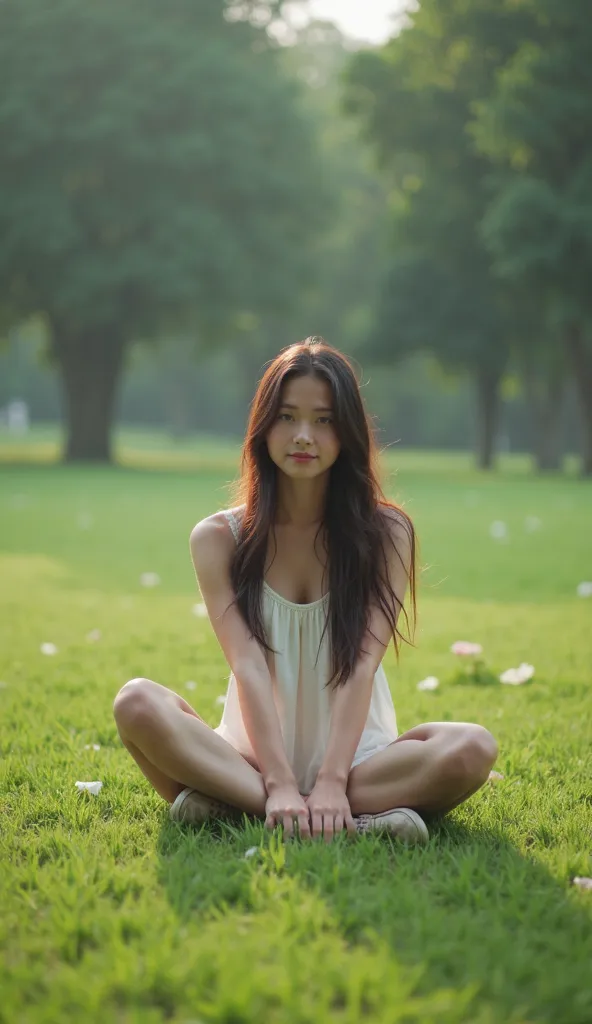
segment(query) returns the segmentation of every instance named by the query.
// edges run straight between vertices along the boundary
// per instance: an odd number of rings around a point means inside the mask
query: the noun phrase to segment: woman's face
[[[333,422],[333,402],[331,389],[327,382],[314,376],[301,376],[289,379],[282,389],[281,402],[275,422],[266,437],[269,454],[276,466],[293,479],[317,477],[328,470],[336,460],[341,450]],[[295,458],[299,454],[313,456],[307,459]]]

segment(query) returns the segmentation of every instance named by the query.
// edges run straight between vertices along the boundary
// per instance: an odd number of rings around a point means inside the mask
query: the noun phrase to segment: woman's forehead
[[[299,408],[312,407],[332,408],[332,394],[330,386],[325,380],[312,376],[305,376],[290,379],[283,386],[281,400],[283,404],[291,404]]]

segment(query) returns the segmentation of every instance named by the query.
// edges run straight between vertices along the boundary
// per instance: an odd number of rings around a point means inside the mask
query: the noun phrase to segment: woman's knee
[[[142,728],[154,718],[156,707],[156,692],[158,685],[150,680],[143,678],[135,678],[125,683],[115,698],[113,708],[114,717],[119,729],[129,734],[134,729]]]
[[[498,755],[498,745],[492,734],[482,726],[476,725],[468,725],[459,738],[455,738],[455,742],[446,750],[442,752],[443,769],[446,774],[462,783],[466,782],[470,784],[481,781],[485,781]]]

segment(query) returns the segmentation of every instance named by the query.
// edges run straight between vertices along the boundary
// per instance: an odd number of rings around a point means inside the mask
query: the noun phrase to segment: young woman
[[[415,531],[407,513],[384,497],[377,475],[375,442],[354,371],[348,359],[317,337],[284,349],[269,365],[260,382],[251,407],[235,507],[212,514],[192,529],[190,546],[198,582],[211,622],[231,671],[222,722],[212,730],[181,696],[151,680],[137,678],[126,683],[115,699],[114,712],[121,739],[158,793],[170,803],[173,820],[197,822],[213,816],[240,819],[243,812],[304,838],[386,829],[410,844],[428,841],[424,817],[454,808],[483,785],[497,756],[497,742],[483,726],[464,723],[424,723],[399,736],[391,695],[381,661],[392,638],[398,658],[401,636],[397,624],[408,586],[415,614]]]

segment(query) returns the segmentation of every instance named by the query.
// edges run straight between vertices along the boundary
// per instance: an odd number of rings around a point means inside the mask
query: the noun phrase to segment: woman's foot
[[[242,823],[243,814],[241,810],[221,801],[209,797],[192,788],[185,788],[179,794],[169,809],[170,818],[174,821],[186,823],[201,823],[209,819],[218,819]]]
[[[353,815],[358,834],[377,831],[385,831],[409,845],[416,845],[428,843],[429,834],[426,824],[417,812],[407,808],[398,808],[376,814]]]

